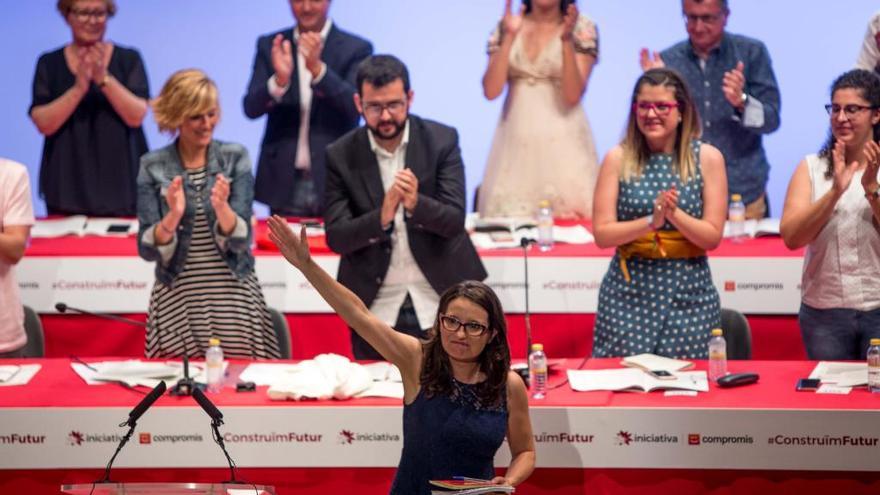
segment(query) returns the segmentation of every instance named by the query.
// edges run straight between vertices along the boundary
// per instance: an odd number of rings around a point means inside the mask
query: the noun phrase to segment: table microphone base
[[[197,388],[204,390],[206,385],[196,382],[191,378],[182,378],[170,389],[169,394],[175,396],[191,396],[194,389]]]

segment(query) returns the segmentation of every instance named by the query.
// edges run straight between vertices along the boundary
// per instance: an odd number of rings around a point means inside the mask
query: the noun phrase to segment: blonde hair
[[[74,5],[78,0],[58,0],[56,6],[57,10],[65,17],[69,14]],[[117,8],[115,0],[104,0],[108,15],[108,17],[113,17],[117,10]]]
[[[681,118],[676,130],[676,139],[673,154],[676,158],[673,164],[683,183],[696,176],[696,160],[690,143],[701,136],[700,120],[685,82],[676,71],[664,68],[647,70],[637,81],[632,94],[630,111],[625,136],[621,144],[623,151],[623,158],[620,176],[627,182],[641,176],[651,153],[646,139],[638,127],[635,105],[638,95],[644,85],[663,86],[673,91]]]
[[[153,100],[152,105],[154,116],[160,131],[175,134],[184,121],[191,116],[202,114],[214,108],[219,108],[217,86],[203,71],[196,69],[185,69],[176,72],[167,80],[158,96]]]

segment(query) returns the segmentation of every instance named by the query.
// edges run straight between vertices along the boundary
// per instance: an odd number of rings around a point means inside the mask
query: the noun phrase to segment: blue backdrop
[[[393,53],[409,65],[415,94],[414,112],[458,127],[467,173],[468,198],[480,180],[503,98],[490,103],[483,98],[480,81],[486,64],[485,41],[502,12],[503,0],[332,0],[330,15],[339,27],[371,39],[377,52]],[[728,30],[764,40],[770,51],[782,93],[782,128],[764,140],[772,167],[769,191],[773,211],[778,217],[790,174],[802,156],[818,149],[827,132],[827,117],[822,106],[828,99],[827,90],[834,77],[853,66],[870,15],[877,10],[877,0],[849,0],[845,2],[732,0]],[[256,162],[264,120],[249,121],[241,111],[241,99],[248,81],[257,35],[293,25],[287,0],[118,0],[119,12],[109,23],[108,38],[118,43],[138,48],[145,60],[153,96],[172,71],[193,66],[204,70],[219,84],[223,116],[216,137],[246,144]],[[678,0],[606,0],[593,2],[579,1],[577,5],[599,25],[601,46],[600,63],[594,71],[583,103],[592,124],[600,156],[620,140],[632,85],[639,72],[638,51],[643,45],[659,50],[686,36]],[[36,180],[43,140],[27,116],[34,68],[38,55],[70,41],[70,31],[50,0],[5,3],[0,21],[0,42],[4,48],[0,68],[0,155],[26,164],[30,170],[37,215],[45,214],[44,203],[37,197]],[[150,114],[144,124],[151,149],[167,144],[169,137],[159,134]]]

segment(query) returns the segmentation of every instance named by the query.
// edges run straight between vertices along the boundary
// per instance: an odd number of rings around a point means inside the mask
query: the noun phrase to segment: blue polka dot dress
[[[711,329],[720,327],[720,305],[719,296],[713,284],[706,256],[684,259],[652,259],[633,256],[626,261],[632,281],[626,281],[619,265],[619,255],[615,253],[600,288],[597,317],[594,334],[593,357],[627,356],[642,353],[649,353],[676,358],[703,359],[707,358],[707,344]],[[672,166],[673,155],[655,154],[650,157],[641,177],[619,183],[617,218],[622,221],[644,218],[652,213],[654,201],[658,193],[674,182],[679,192],[679,208],[698,219],[703,215],[702,193],[703,181],[699,166],[699,141],[693,141],[693,149],[697,159],[696,176],[684,184]],[[676,230],[668,221],[661,229]]]

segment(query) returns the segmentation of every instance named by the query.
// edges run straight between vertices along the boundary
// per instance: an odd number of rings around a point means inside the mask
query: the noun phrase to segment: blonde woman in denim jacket
[[[211,338],[218,338],[226,356],[252,358],[278,358],[279,350],[268,310],[254,271],[254,259],[250,249],[252,233],[250,223],[253,194],[253,179],[250,159],[244,146],[213,140],[213,132],[220,115],[216,86],[202,71],[190,69],[176,72],[169,78],[153,105],[154,115],[160,130],[177,137],[172,144],[142,156],[138,180],[139,255],[146,260],[156,262],[156,279],[150,299],[147,323],[146,356],[203,356]]]

